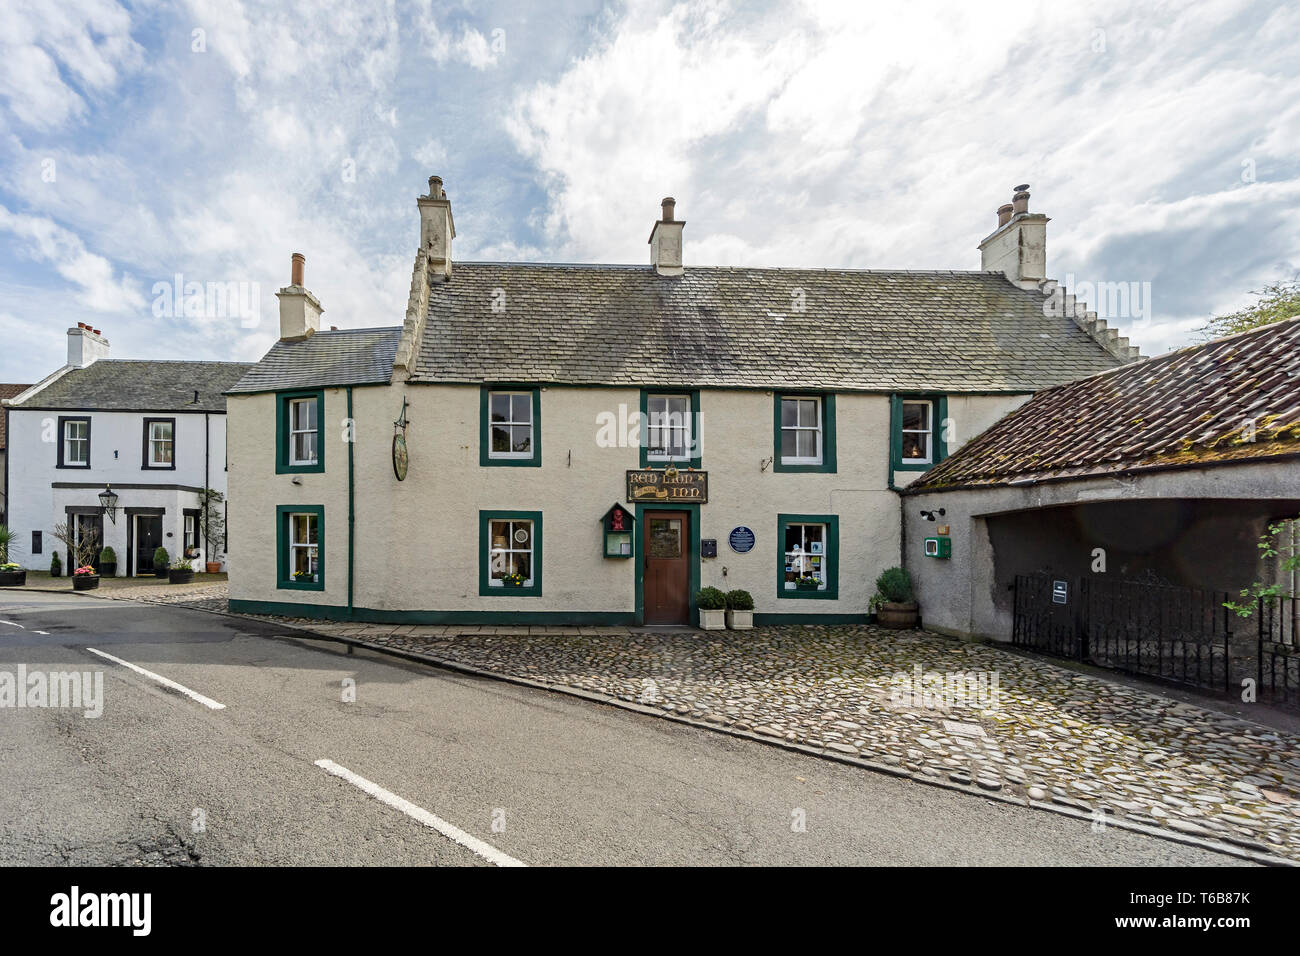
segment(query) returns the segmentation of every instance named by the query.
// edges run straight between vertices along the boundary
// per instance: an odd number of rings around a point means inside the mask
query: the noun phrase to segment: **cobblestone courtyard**
[[[614,697],[729,728],[862,759],[912,774],[1033,801],[1049,802],[1100,815],[1112,815],[1300,860],[1300,736],[1000,649],[917,631],[894,632],[865,626],[759,628],[749,632],[660,632],[619,628],[485,628],[345,624],[267,617],[262,619],[422,655],[446,663]],[[186,588],[162,586],[100,596],[184,604],[225,611],[225,586]]]

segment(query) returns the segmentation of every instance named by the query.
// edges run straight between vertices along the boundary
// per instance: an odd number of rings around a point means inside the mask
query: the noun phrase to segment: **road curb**
[[[1093,822],[1094,811],[1044,801],[1015,797],[983,789],[973,782],[968,785],[932,777],[888,764],[809,745],[737,729],[719,723],[687,717],[658,708],[593,691],[494,672],[427,654],[406,650],[346,636],[322,633],[304,625],[276,624],[314,638],[363,649],[461,674],[564,695],[737,738],[835,762],[933,787],[964,793],[991,802],[1043,811],[1072,819]],[[1300,861],[1220,840],[1210,839],[1129,820],[1107,813],[1104,825],[1218,853],[1267,866],[1300,867]],[[241,620],[269,623],[261,618],[203,608],[188,608]]]

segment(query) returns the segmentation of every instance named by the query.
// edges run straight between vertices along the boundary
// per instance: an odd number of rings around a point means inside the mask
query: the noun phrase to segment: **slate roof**
[[[299,341],[278,341],[258,363],[236,384],[228,390],[230,394],[262,392],[287,389],[388,383],[391,379],[395,354],[402,332],[401,326],[389,328],[357,329],[321,331]]]
[[[16,407],[66,410],[123,410],[225,412],[225,391],[252,367],[250,363],[190,361],[101,359],[86,367],[70,370]]]
[[[456,263],[450,281],[434,283],[412,382],[550,382],[579,384],[815,388],[870,391],[914,390],[1027,392],[1116,366],[1120,362],[1068,317],[1044,315],[1044,294],[1018,288],[998,272],[933,272],[692,267],[681,277],[661,277],[649,266],[483,263]],[[805,311],[796,311],[801,292]]]
[[[1043,391],[971,441],[907,488],[909,493],[945,488],[1055,480],[1177,466],[1192,466],[1300,455],[1300,317],[1177,351]],[[1254,442],[1245,426],[1254,421]]]
[[[31,384],[0,384],[0,400],[12,398],[31,387]],[[6,449],[6,417],[0,409],[0,450]]]

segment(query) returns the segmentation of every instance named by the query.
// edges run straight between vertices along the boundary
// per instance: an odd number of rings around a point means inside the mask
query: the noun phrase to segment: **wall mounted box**
[[[928,537],[924,539],[924,552],[925,556],[944,559],[950,559],[952,547],[950,537]]]
[[[607,558],[633,558],[635,551],[633,528],[635,517],[620,505],[615,503],[602,518],[603,534],[603,555]]]

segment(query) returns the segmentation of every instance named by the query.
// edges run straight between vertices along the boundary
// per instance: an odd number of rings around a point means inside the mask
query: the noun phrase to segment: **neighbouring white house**
[[[71,573],[72,555],[53,537],[56,525],[67,523],[77,536],[95,531],[101,543],[114,549],[116,576],[154,573],[154,550],[161,545],[173,559],[184,554],[198,570],[206,562],[224,563],[226,539],[204,541],[199,518],[205,489],[226,493],[226,402],[224,394],[251,367],[244,363],[109,359],[109,341],[97,330],[82,323],[68,330],[68,364],[4,402],[8,454],[4,474],[8,527],[18,534],[10,557],[30,570],[50,568],[52,552],[59,552],[65,573]]]
[[[32,387],[31,384],[19,384],[5,383],[0,385],[0,401],[14,397]],[[7,441],[4,416],[0,413],[0,474],[5,470],[7,458]],[[7,502],[3,487],[0,487],[0,525],[6,524]]]

